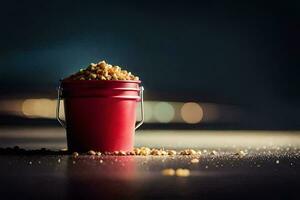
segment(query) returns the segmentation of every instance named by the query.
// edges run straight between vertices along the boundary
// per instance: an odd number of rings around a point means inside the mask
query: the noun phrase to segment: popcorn
[[[157,149],[152,149],[150,154],[156,156],[161,156],[161,151]]]
[[[175,176],[186,177],[190,175],[190,171],[191,170],[187,169],[178,168],[175,173],[177,175]]]
[[[187,149],[182,151],[181,150],[180,155],[196,155],[197,153],[195,150],[191,149]]]
[[[175,170],[171,168],[166,168],[168,169],[163,169],[161,172],[162,175],[167,176],[173,176],[186,177],[190,175],[190,171],[189,169],[185,169],[179,168]]]
[[[97,152],[96,154],[97,156],[101,156],[101,152]]]
[[[129,80],[138,81],[140,77],[134,75],[129,72],[125,70],[122,70],[121,67],[117,66],[113,66],[109,64],[108,64],[104,61],[100,61],[102,62],[96,63],[98,64],[92,63],[85,69],[81,69],[75,74],[70,76],[70,79],[75,80]]]
[[[92,150],[89,150],[87,153],[90,155],[96,155],[96,152]]]
[[[87,154],[90,155],[95,155],[99,156],[104,155],[123,156],[168,156],[172,157],[176,155],[192,156],[196,156],[199,158],[200,155],[201,157],[201,151],[197,151],[193,149],[186,149],[179,152],[178,152],[175,150],[169,150],[153,148],[145,147],[137,147],[130,151],[122,151],[107,152],[103,152],[103,155],[101,152],[93,150],[88,151]],[[196,163],[200,161],[198,159],[194,159],[190,161],[193,163]],[[73,152],[73,157],[77,157],[79,155],[77,152]],[[213,151],[213,153],[217,155],[217,154],[218,153]]]
[[[199,163],[199,159],[195,159],[197,158],[193,159],[192,158],[191,163],[196,164],[194,163]]]
[[[217,156],[219,153],[216,151],[214,150],[209,154]]]
[[[126,156],[127,154],[127,152],[125,151],[115,151],[114,150],[113,155],[118,156]]]
[[[162,175],[167,176],[174,176],[175,174],[175,170],[171,168],[167,168],[169,169],[165,169],[161,171]]]
[[[75,158],[79,156],[79,153],[77,152],[73,152],[72,156],[73,154],[73,158],[74,156]]]
[[[151,150],[150,149],[150,148],[145,147],[141,147],[140,154],[140,155],[145,156],[150,155]]]
[[[238,151],[240,152],[235,153],[236,156],[243,157],[247,155],[247,152],[242,150]]]
[[[173,156],[177,154],[178,153],[174,150],[167,150],[168,155]]]

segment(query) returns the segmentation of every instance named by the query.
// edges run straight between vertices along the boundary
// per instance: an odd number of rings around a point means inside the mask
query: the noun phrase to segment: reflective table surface
[[[0,128],[0,148],[11,147],[17,145],[22,148],[30,149],[49,148],[50,152],[38,154],[7,153],[6,149],[2,149],[0,159],[0,189],[1,199],[109,199],[299,199],[300,173],[300,132],[266,131],[139,131],[136,136],[136,146],[145,146],[180,150],[190,148],[201,151],[201,156],[97,156],[81,155],[75,158],[64,153],[57,153],[58,150],[66,147],[66,141],[63,130],[58,128]],[[190,175],[186,177],[176,176],[165,176],[161,171],[167,168],[175,169],[182,168],[190,170]],[[195,158],[199,159],[198,164],[190,161]],[[240,151],[244,151],[246,155],[239,155]]]

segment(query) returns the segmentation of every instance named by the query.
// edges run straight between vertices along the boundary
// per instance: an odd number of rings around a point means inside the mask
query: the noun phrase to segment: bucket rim
[[[60,82],[63,83],[85,83],[85,84],[89,83],[93,84],[94,83],[99,83],[103,82],[102,83],[106,82],[117,83],[136,83],[140,84],[141,82],[141,80],[78,80],[64,79],[60,79]]]

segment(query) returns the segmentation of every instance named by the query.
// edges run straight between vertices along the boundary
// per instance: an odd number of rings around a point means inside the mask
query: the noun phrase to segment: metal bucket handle
[[[60,102],[62,95],[62,88],[60,84],[57,90],[57,101],[56,114],[56,118],[58,122],[59,122],[62,127],[66,129],[66,122],[61,119],[60,118]],[[143,94],[144,88],[142,85],[140,88],[140,93],[141,107],[141,121],[136,124],[135,129],[136,131],[144,122],[144,107]]]

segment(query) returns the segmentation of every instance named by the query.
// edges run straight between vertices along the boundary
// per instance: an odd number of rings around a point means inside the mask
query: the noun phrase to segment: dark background
[[[300,85],[299,72],[299,13],[300,3],[296,1],[265,2],[259,1],[201,1],[175,1],[169,2],[149,1],[7,1],[2,1],[0,7],[0,97],[7,98],[38,95],[55,98],[55,88],[60,78],[64,77],[93,62],[105,59],[110,63],[123,66],[141,77],[147,92],[146,100],[191,101],[200,101],[237,106],[242,112],[232,124],[210,124],[209,128],[278,129],[299,129],[300,94],[298,89]],[[206,127],[204,123],[196,128]],[[6,120],[9,116],[1,117]]]

